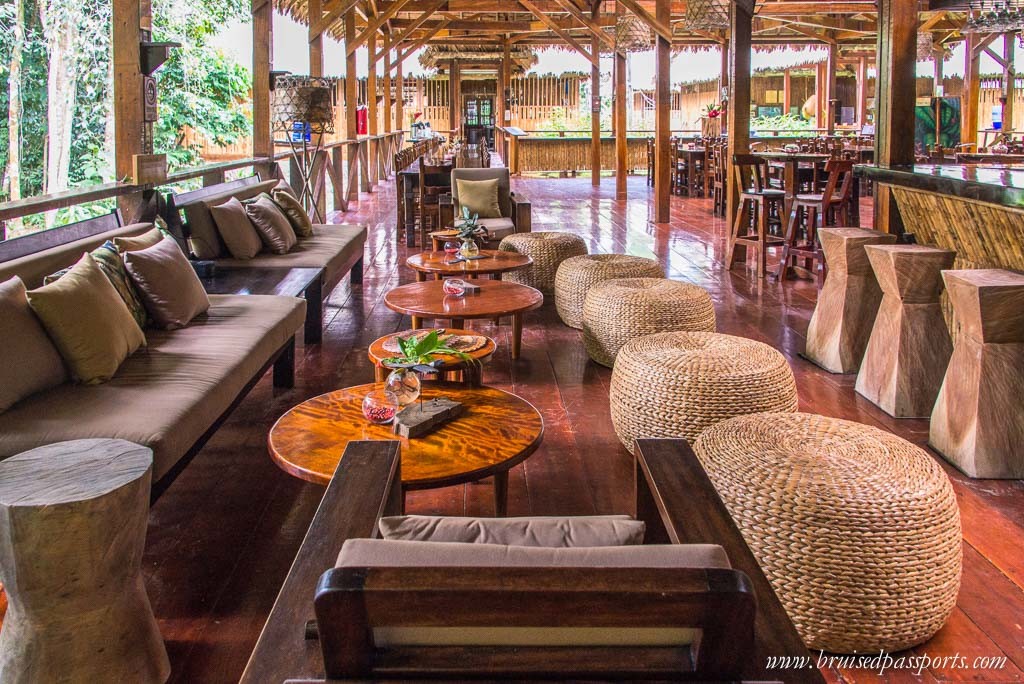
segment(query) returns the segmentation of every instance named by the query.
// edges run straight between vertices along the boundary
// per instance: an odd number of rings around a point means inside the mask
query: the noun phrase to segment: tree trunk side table
[[[977,478],[1024,478],[1024,411],[1021,400],[1024,389],[1024,275],[1005,269],[945,270],[943,276],[959,329],[951,359],[931,417],[929,443],[949,461],[969,476]]]
[[[6,683],[119,681],[148,684],[167,681],[171,666],[145,591],[140,570],[149,508],[152,450],[123,440],[87,439],[52,444],[0,461],[0,578],[8,594],[9,606],[0,635],[0,680]]]
[[[930,415],[952,352],[952,345],[940,303],[943,286],[941,271],[952,267],[955,256],[954,251],[921,245],[869,245],[865,248],[883,295],[856,382],[856,391],[893,417],[926,417]]]
[[[859,369],[882,294],[873,272],[864,247],[870,244],[894,243],[897,236],[868,229],[841,227],[821,228],[818,233],[828,270],[827,275],[809,324],[804,357],[833,373],[854,373]]]

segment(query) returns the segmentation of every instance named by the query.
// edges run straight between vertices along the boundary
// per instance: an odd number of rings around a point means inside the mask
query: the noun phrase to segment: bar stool
[[[958,326],[953,352],[931,416],[929,443],[951,463],[972,478],[1024,478],[1024,409],[1021,402],[1024,389],[1021,370],[1024,366],[1024,275],[1007,270],[980,269],[976,270],[946,270],[942,274]]]
[[[752,248],[756,252],[758,278],[763,278],[766,273],[768,248],[782,246],[783,239],[770,235],[770,215],[777,214],[785,198],[785,193],[781,190],[769,188],[767,182],[767,161],[755,155],[737,154],[732,158],[735,169],[734,180],[740,190],[740,204],[729,241],[726,263],[728,268],[732,268],[735,260],[737,245],[744,248],[743,256],[745,261],[747,247]],[[754,232],[742,232],[751,230],[751,226]]]
[[[952,345],[940,302],[943,285],[941,271],[954,265],[955,251],[922,245],[866,245],[865,250],[883,295],[856,381],[856,391],[890,415],[896,417],[924,417],[931,414],[952,351]]]
[[[872,324],[882,297],[882,293],[868,259],[865,245],[895,243],[896,235],[860,228],[823,228],[819,234],[825,259],[829,268],[808,327],[804,356],[831,373],[853,373],[859,369],[871,332]]]
[[[817,233],[820,226],[826,225],[830,213],[834,216],[840,213],[843,225],[849,222],[853,175],[853,160],[832,159],[826,163],[827,181],[821,194],[797,194],[793,199],[785,236],[783,255],[776,274],[779,281],[784,281],[798,258],[805,259],[805,268],[818,274],[819,283],[824,277],[824,268]],[[800,243],[797,238],[797,231],[801,210],[805,217],[805,240]]]

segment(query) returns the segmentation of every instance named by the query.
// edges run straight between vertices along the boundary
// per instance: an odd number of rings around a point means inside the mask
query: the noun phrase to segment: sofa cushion
[[[227,255],[226,248],[221,239],[210,211],[210,206],[215,206],[233,197],[241,201],[254,197],[275,187],[277,181],[274,179],[204,197],[179,207],[184,213],[189,241],[190,250],[197,259],[215,259]]]
[[[281,179],[272,188],[270,194],[274,195],[279,192],[283,192],[289,195],[297,201],[298,201],[298,196],[295,191],[287,180]]]
[[[478,220],[478,225],[484,227],[488,230],[489,240],[499,240],[516,232],[516,228],[513,222],[510,218],[488,218]]]
[[[174,241],[170,239],[163,239],[155,245],[146,249],[128,252],[123,255],[125,265],[139,291],[156,326],[165,329],[174,329],[184,327],[196,316],[206,311],[211,305],[202,284],[188,260]]]
[[[211,308],[185,328],[172,331],[150,331],[148,347],[129,357],[109,383],[91,386],[65,384],[29,397],[0,415],[0,458],[57,441],[97,437],[120,438],[150,447],[154,452],[154,480],[162,477],[217,420],[260,369],[304,325],[305,301],[297,298],[255,295],[210,295]]]
[[[297,237],[302,238],[313,236],[313,226],[304,208],[301,203],[291,192],[275,189],[273,193],[273,199],[283,212],[289,221]]]
[[[142,328],[147,324],[148,315],[139,293],[126,269],[121,255],[116,247],[115,241],[108,241],[90,252],[100,269],[109,280],[125,303],[137,324]],[[72,269],[68,267],[44,277],[44,284],[53,283]],[[115,238],[115,240],[130,240],[136,238]]]
[[[87,384],[103,383],[112,378],[124,360],[146,342],[143,332],[132,316],[125,303],[90,254],[86,253],[70,271],[54,283],[26,292],[29,305],[38,317],[66,363],[76,381]]]
[[[476,181],[498,179],[498,199],[502,217],[512,217],[512,206],[509,169],[505,168],[454,168],[451,175],[452,183],[452,198],[457,212],[462,212],[459,200],[459,191],[457,183],[458,179]]]
[[[138,236],[132,237],[119,237],[113,239],[113,243],[117,251],[120,253],[142,250],[153,246],[159,243],[165,236],[163,232],[155,226],[154,228]]]
[[[250,260],[222,259],[217,260],[218,266],[281,267],[295,268],[306,267],[325,268],[325,282],[332,283],[342,275],[341,270],[350,259],[363,253],[367,230],[365,226],[347,225],[313,225],[313,236],[299,241],[291,251],[282,255],[260,253]]]
[[[499,195],[498,179],[476,180],[460,179],[456,181],[461,208],[468,209],[470,214],[476,214],[480,218],[500,218],[502,214],[498,199]]]
[[[210,213],[215,223],[221,240],[233,258],[244,261],[250,259],[260,252],[263,243],[256,228],[252,223],[242,203],[237,198],[231,197],[217,205],[210,207]]]
[[[409,515],[385,517],[379,521],[379,528],[383,538],[393,540],[470,543],[479,543],[552,548],[616,546],[642,544],[646,525],[625,515],[550,517],[481,518],[469,517]]]
[[[67,372],[59,353],[28,304],[25,287],[20,279],[16,276],[0,283],[0,348],[4,349],[0,357],[0,413],[24,398],[67,381]]]
[[[245,212],[267,249],[274,254],[285,254],[296,244],[297,240],[296,234],[285,214],[269,195],[262,194],[245,203]]]

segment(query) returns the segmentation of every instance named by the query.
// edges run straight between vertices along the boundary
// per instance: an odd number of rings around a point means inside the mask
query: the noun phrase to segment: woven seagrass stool
[[[713,332],[716,327],[714,307],[708,292],[695,285],[659,278],[628,278],[603,281],[591,287],[584,300],[583,315],[584,344],[591,359],[605,366],[612,366],[621,347],[630,340],[649,334],[674,331]]]
[[[919,447],[888,432],[854,422],[804,413],[741,416],[706,429],[693,446],[696,454],[809,649],[845,653],[898,652],[926,641],[941,628],[955,607],[960,582],[962,535],[956,497],[948,478],[933,457]]]
[[[556,308],[560,317],[565,324],[578,329],[583,327],[583,305],[586,294],[593,285],[606,280],[621,278],[662,278],[665,274],[663,268],[653,259],[621,254],[597,254],[573,257],[562,262],[557,269],[554,288]]]
[[[533,287],[545,294],[554,294],[555,276],[560,263],[569,258],[587,254],[588,250],[585,241],[579,236],[568,232],[539,232],[517,233],[505,237],[499,245],[499,250],[516,252],[528,255],[533,261],[533,265],[523,269],[505,274],[505,280]]]
[[[615,431],[621,442],[631,451],[636,438],[683,437],[692,443],[706,428],[736,416],[769,411],[796,411],[798,407],[797,391],[792,371],[782,354],[766,344],[741,337],[707,332],[666,332],[641,337],[627,343],[620,351],[613,370],[610,388],[611,415]]]

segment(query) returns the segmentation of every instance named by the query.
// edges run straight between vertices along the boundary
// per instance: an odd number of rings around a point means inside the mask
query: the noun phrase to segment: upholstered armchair
[[[442,227],[454,226],[456,216],[460,211],[458,184],[459,180],[477,181],[498,179],[498,200],[501,211],[501,218],[480,218],[478,224],[488,229],[488,247],[496,248],[501,239],[512,233],[531,232],[531,204],[527,199],[511,191],[509,170],[505,168],[456,168],[451,172],[452,184],[451,196],[441,198],[440,221]]]

